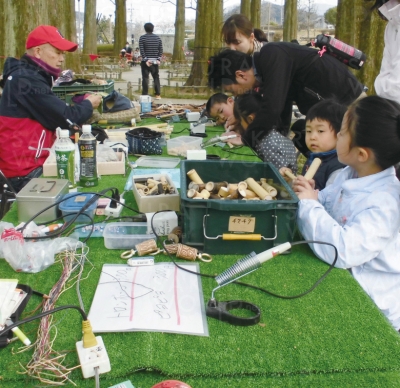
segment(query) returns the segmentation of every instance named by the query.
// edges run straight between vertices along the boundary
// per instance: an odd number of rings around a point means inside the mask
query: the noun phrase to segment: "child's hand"
[[[235,125],[237,124],[236,121],[235,117],[233,115],[229,117],[228,117],[224,125],[225,131],[228,132],[234,129]]]
[[[293,174],[291,169],[286,167],[281,167],[279,170],[280,175],[282,176],[287,183],[291,185],[293,181],[286,173],[286,171],[287,171]]]
[[[296,180],[293,181],[293,189],[300,200],[301,199],[311,199],[318,200],[318,190],[314,190],[314,186],[310,184],[311,180],[310,181],[306,180],[303,176],[298,176]]]
[[[237,132],[233,131],[228,131],[230,132],[226,132],[221,136],[237,135],[237,137],[226,140],[224,141],[231,143],[233,145],[243,145],[243,143],[241,137]]]

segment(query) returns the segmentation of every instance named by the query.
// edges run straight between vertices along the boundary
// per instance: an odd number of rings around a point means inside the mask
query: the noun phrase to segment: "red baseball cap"
[[[62,51],[67,51],[72,52],[76,50],[78,46],[76,43],[69,41],[63,37],[60,31],[56,27],[52,26],[45,25],[41,25],[36,28],[32,31],[29,34],[26,41],[26,47],[27,49],[45,44],[47,43]]]

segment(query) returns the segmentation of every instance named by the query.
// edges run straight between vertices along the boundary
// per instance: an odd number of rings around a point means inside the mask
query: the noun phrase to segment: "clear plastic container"
[[[187,156],[187,150],[201,150],[202,138],[191,136],[180,136],[167,141],[167,152],[169,155],[182,156]]]
[[[65,222],[70,222],[77,213],[81,211],[82,207],[87,204],[87,202],[95,195],[88,193],[79,193],[78,195],[75,193],[69,193],[64,196],[65,200],[59,204],[59,208],[61,211]],[[97,205],[97,199],[81,214],[80,214],[74,222],[87,224],[91,223],[91,219],[93,219]]]
[[[143,222],[115,222],[111,223],[108,223],[105,228],[103,234],[105,247],[109,249],[134,249],[135,245],[144,241],[155,238],[155,234],[147,234],[147,223]]]

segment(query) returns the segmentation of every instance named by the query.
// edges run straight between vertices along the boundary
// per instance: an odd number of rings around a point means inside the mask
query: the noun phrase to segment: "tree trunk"
[[[241,0],[240,11],[240,13],[244,15],[249,19],[251,19],[251,1],[253,0]]]
[[[297,39],[298,23],[297,0],[286,0],[284,7],[284,14],[283,37],[283,41],[287,41],[289,42],[294,39]]]
[[[254,28],[258,28],[259,29],[261,25],[261,0],[252,0],[251,3],[251,17],[250,19]]]
[[[89,54],[97,54],[97,35],[93,31],[97,31],[96,22],[96,0],[85,0],[84,26],[83,32],[84,36],[83,41],[82,62],[86,64],[92,63],[89,57]]]
[[[220,36],[223,20],[223,0],[197,0],[196,19],[196,30],[194,46],[194,59],[190,74],[185,86],[206,86],[208,81],[207,77],[208,61],[210,56],[214,55],[217,50],[221,48],[221,40]],[[212,8],[213,12],[213,22],[210,24],[209,12]]]
[[[361,70],[352,70],[359,80],[362,83],[369,88],[368,94],[375,94],[374,82],[377,75],[379,74],[383,52],[384,44],[384,32],[386,23],[378,17],[376,10],[372,14],[369,10],[375,1],[364,2],[364,0],[339,0],[338,5],[336,32],[336,37],[347,44],[351,45],[362,51],[366,54],[367,58],[366,62]]]
[[[0,0],[0,9],[4,10],[1,14],[6,15],[0,24],[0,51],[4,57],[10,56],[19,58],[25,53],[25,44],[28,33],[38,26],[43,24],[56,26],[66,39],[76,42],[75,15],[75,8],[74,1],[68,0],[60,0],[56,1],[48,0]],[[66,63],[64,67],[67,66],[78,72],[79,65],[79,55],[77,60],[72,58],[74,54],[66,53]],[[0,66],[3,66],[5,58],[0,58]],[[72,66],[76,62],[78,65]]]
[[[126,0],[116,0],[116,6],[114,36],[114,49],[113,51],[115,56],[119,56],[120,50],[125,47],[127,39],[127,34],[126,11]]]
[[[175,29],[174,45],[172,59],[172,63],[183,63],[185,58],[184,53],[184,47],[185,25],[185,0],[177,0],[176,8]]]

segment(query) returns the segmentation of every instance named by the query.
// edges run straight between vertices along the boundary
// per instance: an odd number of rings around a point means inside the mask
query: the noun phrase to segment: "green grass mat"
[[[101,385],[105,387],[130,379],[135,387],[149,388],[157,382],[170,378],[182,380],[196,388],[242,387],[386,387],[400,387],[400,337],[347,270],[334,269],[316,289],[302,298],[291,300],[280,299],[259,291],[236,285],[227,285],[214,294],[219,301],[239,299],[258,305],[262,312],[260,324],[249,327],[235,327],[208,317],[209,337],[157,333],[153,332],[101,333],[111,361],[111,372],[101,377]],[[279,294],[288,295],[299,294],[312,286],[327,269],[327,265],[315,258],[307,246],[294,247],[292,253],[280,256],[266,263],[258,270],[243,278],[243,282],[262,287]],[[74,344],[81,339],[81,317],[77,311],[67,310],[53,315],[57,330],[53,330],[54,350],[67,353],[64,365],[72,367],[79,363]],[[20,343],[16,342],[0,351],[0,386],[6,388],[35,386],[35,381],[21,373],[32,356],[33,350],[17,353]],[[81,288],[85,309],[89,312],[103,263],[123,263],[119,258],[121,250],[105,250],[102,238],[92,238],[88,243],[90,250],[88,257],[95,266],[88,279],[82,281]],[[20,282],[47,294],[60,275],[61,267],[58,263],[37,274],[15,273],[4,260],[0,260],[0,277],[5,278],[18,278]],[[217,255],[211,263],[200,263],[201,272],[215,275],[222,272],[243,256]],[[102,178],[98,189],[115,185],[122,191],[127,177],[108,176]],[[94,387],[94,379],[84,380],[79,368],[71,373],[71,379],[80,387]],[[79,303],[74,287],[62,295],[56,306]],[[205,304],[210,297],[212,289],[217,285],[214,279],[203,278],[202,283]],[[22,326],[23,330],[32,341],[36,339],[37,321]],[[25,316],[38,305],[40,299],[33,295],[25,311]],[[15,205],[6,217],[7,221],[16,223],[17,213]],[[127,205],[135,207],[132,193],[125,193]],[[158,255],[156,261],[168,261],[166,256]],[[123,215],[133,214],[124,210]]]

